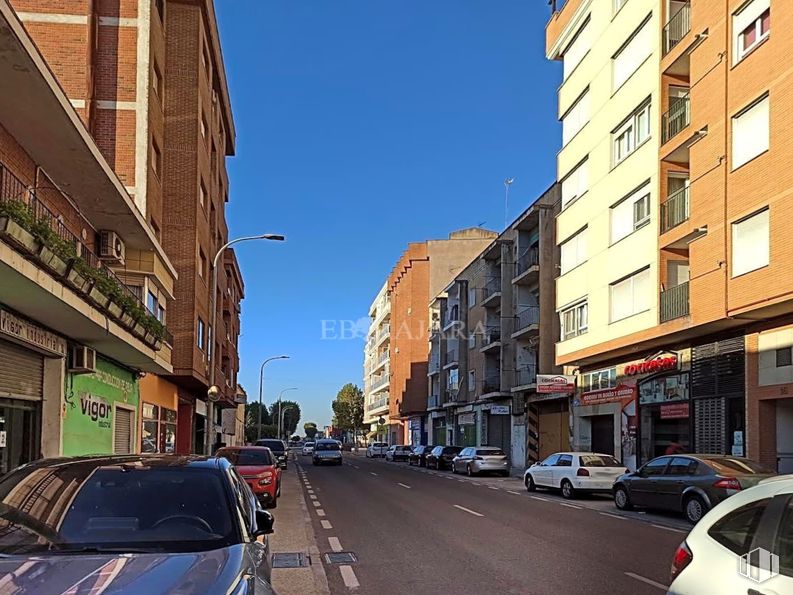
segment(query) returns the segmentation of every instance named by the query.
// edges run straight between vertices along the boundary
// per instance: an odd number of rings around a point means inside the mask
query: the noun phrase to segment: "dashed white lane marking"
[[[314,494],[313,493],[309,494],[309,498],[312,500],[316,500],[317,498],[318,497]]]
[[[515,491],[507,490],[508,493],[515,495],[520,495],[520,493]]]
[[[651,526],[661,529],[674,532],[681,533],[686,533],[686,531],[662,525],[651,523]]]
[[[313,489],[309,489],[308,492],[309,496],[310,495],[315,493]]]
[[[324,510],[322,509],[316,509],[316,512],[319,517],[325,517],[326,515]]]
[[[356,465],[351,465],[356,469],[360,469],[360,467]]]
[[[404,488],[408,489],[412,489],[411,486],[402,483],[398,483],[396,484]]]
[[[570,508],[581,510],[583,509],[583,507],[577,506],[575,505],[562,502],[559,502],[559,505]]]
[[[325,529],[331,529],[333,528],[331,523],[327,520],[323,520],[319,522],[321,522],[321,526]]]
[[[378,474],[374,472],[370,472],[371,475],[375,476],[379,475]]]
[[[343,549],[338,538],[336,537],[328,537],[329,546],[333,552],[339,552],[343,550]]]
[[[361,586],[351,566],[347,565],[343,565],[339,567],[339,568],[343,582],[348,589],[356,589]]]
[[[529,496],[533,499],[541,501],[548,502],[549,500],[549,499],[537,496]]]
[[[627,520],[627,518],[623,516],[611,513],[601,511],[599,514],[609,517],[621,520]]]
[[[479,517],[483,517],[484,515],[475,511],[472,510],[456,504],[455,503],[454,507],[459,509],[472,515]]]
[[[312,501],[313,506],[317,508],[318,508],[322,505],[317,501]]]
[[[466,483],[467,481],[462,479],[458,479],[457,481],[462,483]]]
[[[499,490],[499,488],[494,486],[489,486],[489,489],[495,490]]]
[[[624,574],[634,579],[645,583],[646,584],[656,587],[665,591],[669,588],[667,586],[653,580],[636,574],[631,572],[625,572]]]

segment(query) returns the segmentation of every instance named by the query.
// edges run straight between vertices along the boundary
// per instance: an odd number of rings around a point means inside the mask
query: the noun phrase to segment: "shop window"
[[[607,389],[616,387],[616,368],[610,368],[608,369],[582,374],[582,385],[584,392]]]
[[[143,402],[142,410],[141,453],[175,453],[175,445],[177,412],[172,410]]]
[[[784,348],[776,349],[776,367],[782,367],[789,366],[793,365],[793,347],[786,347]]]
[[[639,398],[640,404],[663,403],[669,401],[689,400],[689,375],[685,373],[652,378],[642,382],[639,385]]]

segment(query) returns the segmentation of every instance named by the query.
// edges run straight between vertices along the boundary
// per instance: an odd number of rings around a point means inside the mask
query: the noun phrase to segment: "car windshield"
[[[234,466],[260,466],[273,465],[274,463],[271,453],[269,449],[261,448],[253,448],[251,449],[223,449],[217,452],[217,456],[223,457],[230,461]]]
[[[221,472],[202,468],[164,466],[150,467],[130,465],[100,467],[75,465],[19,471],[6,475],[0,483],[0,554],[13,555],[47,552],[53,554],[89,551],[104,552],[191,552],[218,549],[237,542],[237,530]]]
[[[312,447],[316,444],[313,442],[308,442],[303,446],[308,447]]]
[[[320,442],[315,445],[315,451],[340,451],[340,445],[335,442]]]
[[[476,455],[481,456],[506,456],[502,449],[476,449]]]
[[[608,455],[583,455],[579,457],[579,465],[582,467],[623,467],[619,461],[615,457]]]
[[[756,474],[772,474],[772,471],[748,459],[724,457],[704,458],[702,460],[719,474],[724,475],[731,476],[747,474],[751,475]]]
[[[285,452],[285,447],[282,441],[276,440],[261,440],[256,443],[256,446],[263,446],[269,448],[272,452],[277,454],[281,454]]]
[[[385,443],[381,442],[376,442],[378,443],[373,443],[372,446],[376,448],[383,448],[389,446]]]

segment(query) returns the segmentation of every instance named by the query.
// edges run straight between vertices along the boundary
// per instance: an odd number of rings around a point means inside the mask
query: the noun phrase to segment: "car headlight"
[[[258,483],[260,486],[264,486],[272,484],[273,478],[273,472],[269,471],[265,471],[258,475],[259,480]]]

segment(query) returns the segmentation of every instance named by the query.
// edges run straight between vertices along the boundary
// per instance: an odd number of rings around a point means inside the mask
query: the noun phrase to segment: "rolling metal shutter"
[[[113,450],[114,454],[130,454],[132,451],[131,446],[133,415],[133,411],[126,409],[116,407],[115,412],[114,435],[114,446]]]
[[[719,397],[694,400],[695,438],[695,452],[706,454],[723,454],[727,452],[725,420],[725,399]]]
[[[42,398],[43,392],[43,373],[44,361],[42,356],[36,353],[7,342],[0,341],[0,396],[6,396],[26,398]]]

